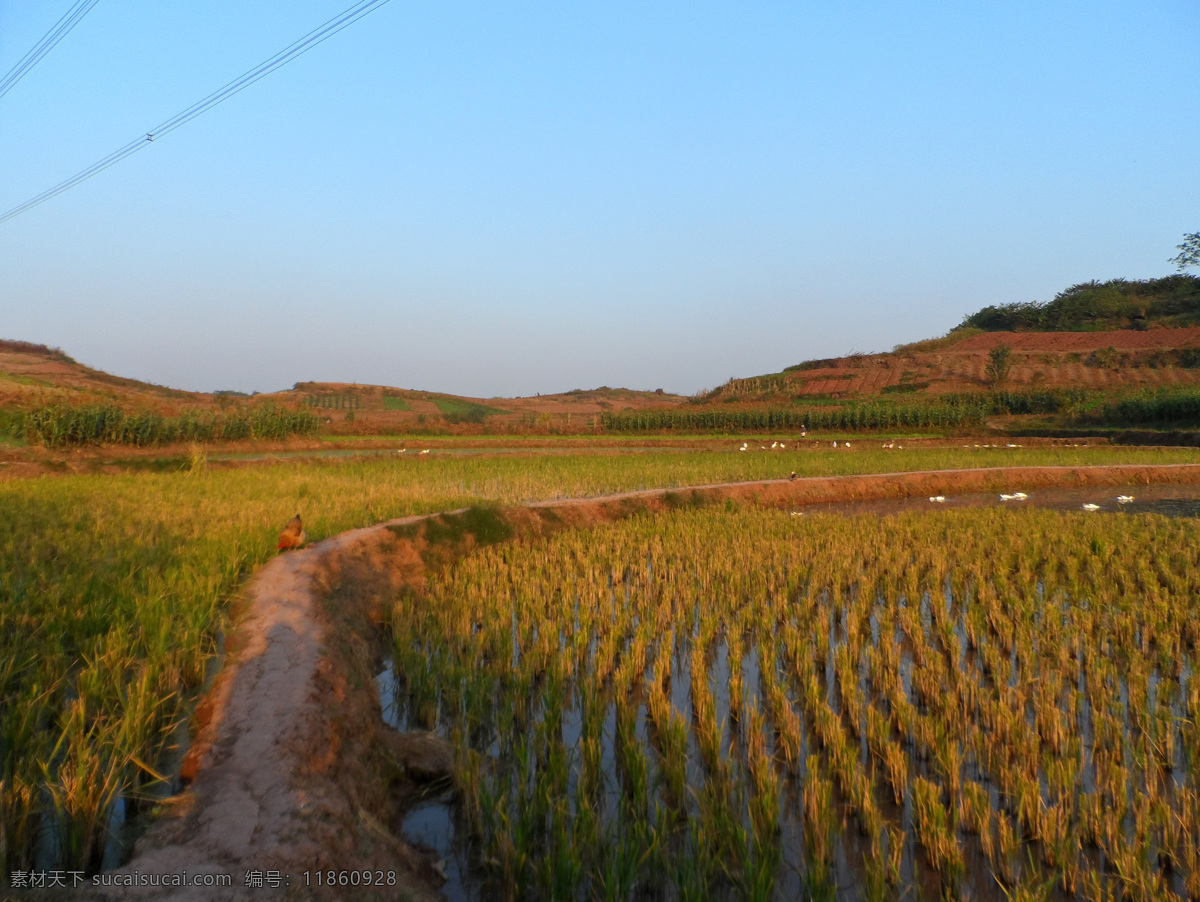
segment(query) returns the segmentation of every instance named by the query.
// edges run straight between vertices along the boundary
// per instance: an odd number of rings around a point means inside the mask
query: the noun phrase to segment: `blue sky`
[[[1182,234],[1200,229],[1200,4],[1176,2],[638,3],[428,3],[395,0],[272,75],[97,177],[0,226],[0,336],[43,342],[110,372],[186,389],[279,390],[301,380],[360,381],[491,397],[612,385],[690,393],[734,377],[773,371],[808,358],[879,349],[943,333],[982,305],[1045,299],[1080,280],[1165,276]],[[21,203],[154,127],[345,9],[351,0],[104,0],[0,102],[0,211]],[[0,4],[0,74],[7,71],[70,7],[70,0]]]

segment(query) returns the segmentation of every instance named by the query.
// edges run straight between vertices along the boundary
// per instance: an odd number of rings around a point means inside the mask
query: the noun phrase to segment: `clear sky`
[[[1200,10],[1195,0],[951,2],[696,2],[436,3],[393,0],[337,36],[99,176],[0,226],[0,336],[46,343],[109,372],[185,389],[279,390],[302,380],[357,381],[492,397],[613,385],[688,393],[805,360],[941,335],[983,304],[1043,300],[1081,280],[1165,276],[1182,234],[1200,230]],[[115,150],[272,55],[350,5],[351,0],[102,0],[0,103],[0,212],[15,206]],[[0,75],[8,71],[69,8],[70,0],[0,3]]]

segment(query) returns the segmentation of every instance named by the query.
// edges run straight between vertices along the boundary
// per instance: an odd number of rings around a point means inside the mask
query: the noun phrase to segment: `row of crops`
[[[1200,425],[1200,392],[1184,390],[1166,390],[1123,399],[1110,406],[1105,412],[1105,419],[1110,422],[1125,425]]]
[[[304,404],[311,408],[357,410],[362,408],[361,396],[355,392],[336,393],[330,392],[310,393],[304,396]]]
[[[403,596],[394,609],[395,654],[408,723],[441,730],[456,748],[458,828],[488,898],[1012,898],[1155,899],[1200,898],[1200,657],[1200,573],[1195,554],[1200,524],[1148,515],[1109,516],[995,509],[886,517],[803,516],[726,507],[684,511],[478,551],[431,581],[429,597]]]
[[[747,431],[773,430],[794,432],[802,429],[847,431],[926,428],[953,428],[982,425],[987,417],[1006,414],[1048,414],[1067,409],[1083,400],[1085,393],[1074,391],[1048,391],[1044,392],[1007,392],[939,395],[935,399],[900,402],[848,402],[838,407],[827,406],[743,409],[700,409],[635,411],[601,414],[600,423],[603,428],[619,432],[666,430],[695,431]]]
[[[142,447],[177,443],[261,439],[276,440],[298,435],[311,435],[317,431],[319,420],[310,413],[265,405],[228,413],[190,412],[177,416],[166,416],[151,412],[127,413],[116,407],[95,406],[89,407],[49,406],[25,412],[21,425],[29,440],[54,448],[99,444],[128,445]]]

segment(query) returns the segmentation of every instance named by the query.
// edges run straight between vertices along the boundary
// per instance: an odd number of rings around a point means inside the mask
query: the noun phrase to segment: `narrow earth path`
[[[195,714],[196,736],[183,768],[190,786],[138,844],[129,866],[99,876],[107,885],[84,892],[94,898],[198,900],[343,898],[436,899],[437,874],[432,864],[394,835],[401,798],[413,779],[443,776],[451,769],[447,752],[422,736],[399,736],[383,726],[373,680],[383,653],[381,625],[397,590],[423,584],[427,550],[420,535],[425,517],[410,517],[346,532],[268,562],[248,583],[227,644],[227,662]],[[1040,467],[968,469],[778,480],[637,491],[599,497],[535,503],[500,511],[518,536],[539,535],[640,513],[727,499],[766,506],[1036,487],[1200,482],[1200,464],[1152,466]],[[336,878],[351,871],[371,875],[372,888],[327,887],[330,871]],[[469,552],[471,538],[452,554]]]

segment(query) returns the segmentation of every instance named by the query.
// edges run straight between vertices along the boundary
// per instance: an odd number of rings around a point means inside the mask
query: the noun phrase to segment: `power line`
[[[0,81],[0,97],[2,97],[76,25],[99,0],[79,0],[55,25]]]
[[[389,1],[387,0],[362,0],[356,4],[241,76],[132,141],[55,186],[0,215],[0,224],[50,199],[101,172],[219,104],[331,37]]]

